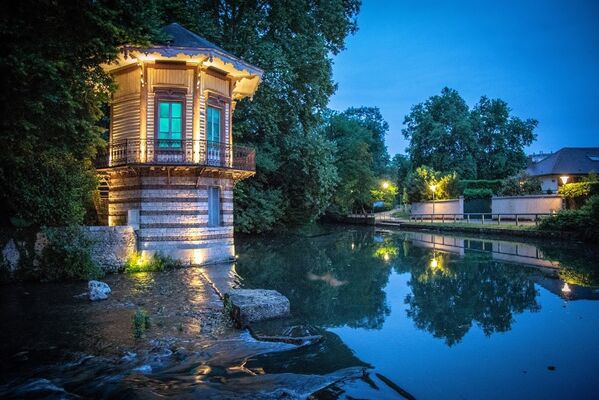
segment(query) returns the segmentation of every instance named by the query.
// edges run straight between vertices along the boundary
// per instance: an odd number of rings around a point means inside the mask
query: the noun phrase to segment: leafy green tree
[[[398,193],[399,193],[398,187],[394,184],[386,181],[383,181],[380,185],[370,190],[371,195],[374,200],[379,201],[383,201],[385,209],[390,209],[395,205]]]
[[[352,107],[343,112],[342,115],[357,122],[371,133],[372,139],[370,142],[370,151],[372,155],[372,168],[375,175],[382,176],[386,173],[389,162],[389,155],[385,143],[385,137],[389,128],[388,124],[385,120],[377,107],[364,107],[354,108]]]
[[[541,183],[539,179],[535,177],[532,177],[522,172],[516,175],[504,179],[498,194],[502,196],[516,196],[537,194],[541,194]]]
[[[457,197],[457,187],[458,179],[456,173],[444,174],[426,166],[422,166],[407,175],[405,188],[407,192],[408,202],[417,202],[431,200],[433,199],[433,192],[430,185],[435,185],[435,199],[447,199]]]
[[[505,101],[498,99],[490,99],[483,96],[471,111],[457,91],[445,87],[439,95],[433,96],[423,103],[415,105],[405,119],[406,128],[402,132],[410,142],[408,152],[410,159],[415,167],[426,165],[443,172],[456,172],[464,179],[501,179],[513,175],[525,167],[527,160],[523,149],[536,139],[534,131],[538,122],[533,119],[523,120],[510,114],[510,109]]]
[[[415,167],[426,165],[438,171],[447,172],[457,172],[462,178],[476,178],[476,157],[477,145],[473,133],[467,104],[454,89],[444,88],[439,95],[432,96],[427,101],[413,106],[410,113],[405,118],[404,123],[406,127],[402,132],[405,138],[410,141],[408,153],[412,162]]]
[[[534,131],[538,123],[534,118],[524,120],[510,115],[510,109],[505,101],[498,99],[490,99],[483,95],[471,112],[471,124],[478,150],[474,154],[477,166],[477,175],[479,179],[501,179],[516,174],[527,166],[527,157],[524,151],[524,147],[530,145],[536,138]]]
[[[0,59],[2,82],[0,93],[3,115],[0,127],[0,188],[1,223],[6,224],[11,221],[20,225],[59,225],[81,223],[85,214],[85,204],[91,202],[90,194],[95,184],[95,174],[90,160],[102,142],[97,124],[102,115],[101,105],[108,100],[112,83],[99,65],[113,59],[117,53],[117,46],[126,43],[145,43],[155,35],[158,22],[153,2],[114,0],[63,2],[24,0],[5,7],[0,18],[0,39],[3,55]]]

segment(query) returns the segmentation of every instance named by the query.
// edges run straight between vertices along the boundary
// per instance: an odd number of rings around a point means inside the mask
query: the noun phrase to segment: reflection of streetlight
[[[433,269],[436,269],[438,266],[438,262],[436,258],[433,258],[430,263],[430,267]]]
[[[433,194],[433,217],[435,213],[435,194],[436,186],[435,184],[431,184],[429,187]]]
[[[383,257],[384,259],[384,261],[388,262],[390,258],[388,253],[384,253]]]
[[[569,176],[561,176],[560,179],[563,185],[567,184],[567,182],[569,178]]]
[[[568,283],[564,283],[564,285],[561,290],[564,293],[569,293],[571,292],[571,288],[569,287]]]

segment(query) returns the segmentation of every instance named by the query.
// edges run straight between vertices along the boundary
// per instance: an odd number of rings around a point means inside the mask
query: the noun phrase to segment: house
[[[107,225],[132,225],[136,230],[141,252],[163,252],[196,264],[228,259],[234,256],[233,230],[233,186],[239,181],[255,174],[255,150],[232,143],[232,116],[237,102],[254,94],[261,80],[262,71],[176,23],[162,28],[168,43],[145,48],[123,47],[116,62],[103,66],[117,84],[110,106],[110,125],[108,149],[97,168],[107,205]]]
[[[599,173],[599,147],[591,147],[587,148],[563,148],[538,161],[530,163],[525,172],[530,176],[539,178],[541,182],[542,191],[556,193],[559,186],[568,183],[575,182],[586,176],[592,172]]]

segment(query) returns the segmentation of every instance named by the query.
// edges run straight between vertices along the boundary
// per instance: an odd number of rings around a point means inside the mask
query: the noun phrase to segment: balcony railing
[[[98,155],[95,163],[97,168],[115,167],[119,166],[148,164],[149,165],[192,165],[209,166],[247,171],[255,171],[255,150],[247,147],[203,140],[176,140],[150,139],[146,140],[132,139],[127,139],[122,141],[111,143],[104,152]]]

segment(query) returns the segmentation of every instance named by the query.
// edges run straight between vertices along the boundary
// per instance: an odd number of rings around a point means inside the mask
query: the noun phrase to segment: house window
[[[212,227],[221,226],[220,195],[220,187],[208,187],[208,226]]]
[[[207,140],[210,142],[214,142],[218,143],[221,141],[220,137],[221,111],[219,108],[211,107],[209,106],[207,109]]]
[[[167,148],[180,149],[182,146],[182,102],[178,101],[158,101],[159,115],[158,140],[158,148]]]

